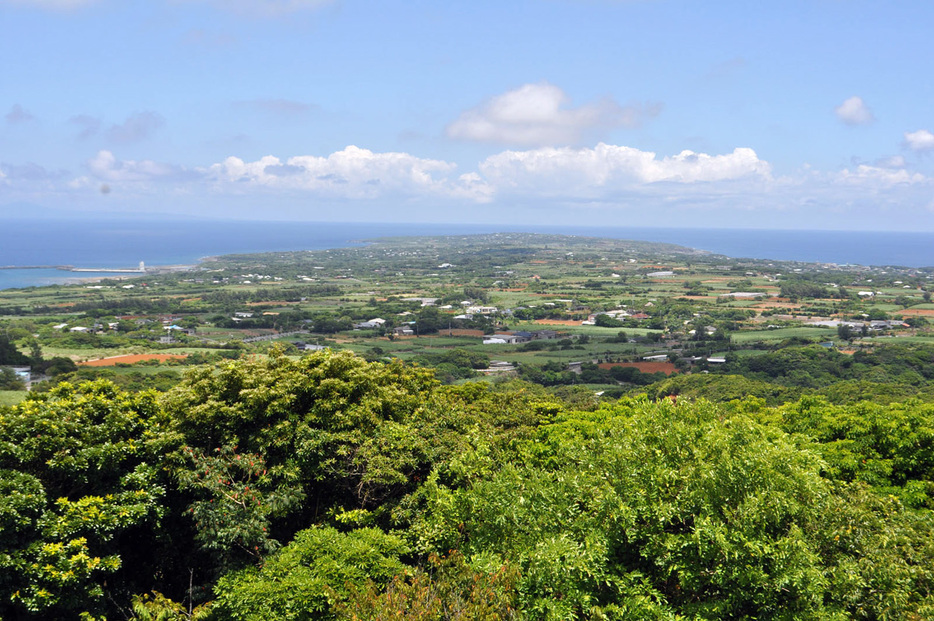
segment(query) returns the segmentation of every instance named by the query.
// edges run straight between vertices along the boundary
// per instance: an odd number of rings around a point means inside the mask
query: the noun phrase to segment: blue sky
[[[0,0],[0,212],[70,214],[104,212],[182,214],[216,217],[345,221],[445,222],[908,230],[934,230],[934,36],[934,3],[919,0],[891,3],[832,0],[769,2],[630,0],[429,1],[277,0]]]

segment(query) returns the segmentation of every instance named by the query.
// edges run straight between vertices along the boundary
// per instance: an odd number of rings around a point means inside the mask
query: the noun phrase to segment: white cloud
[[[606,197],[618,191],[632,191],[653,184],[667,182],[681,185],[733,181],[751,178],[767,182],[771,177],[771,169],[768,163],[760,159],[752,149],[738,148],[731,153],[723,155],[712,155],[684,151],[674,156],[660,158],[654,153],[627,147],[600,143],[593,148],[547,148],[525,151],[507,151],[489,157],[480,164],[480,173],[495,189],[522,193],[557,196]]]
[[[859,125],[866,125],[872,123],[875,119],[870,109],[859,96],[852,96],[834,109],[836,114],[839,119],[848,125],[854,126]]]
[[[101,150],[87,162],[87,167],[93,176],[100,180],[116,183],[133,183],[163,181],[178,181],[191,180],[201,176],[200,173],[170,164],[158,163],[151,160],[118,160],[111,151]]]
[[[247,162],[235,157],[229,157],[224,162],[210,166],[210,176],[221,190],[245,191],[250,188],[263,188],[287,191],[298,191],[336,198],[371,199],[389,195],[416,197],[445,196],[483,201],[487,199],[489,191],[484,182],[475,175],[453,176],[456,165],[444,161],[419,158],[406,153],[377,153],[351,145],[326,157],[308,156],[296,156],[283,161],[273,156],[267,156],[253,162]]]
[[[770,164],[747,147],[720,154],[686,152],[665,156],[625,146],[600,144],[590,148],[550,147],[526,150],[506,150],[488,157],[464,173],[453,163],[400,152],[376,152],[353,146],[322,156],[307,155],[285,158],[270,155],[251,161],[235,157],[194,169],[147,159],[123,160],[104,149],[88,160],[83,178],[32,164],[0,164],[0,185],[6,198],[29,200],[69,196],[91,201],[110,188],[128,205],[149,203],[150,208],[201,209],[221,215],[233,203],[254,216],[258,205],[268,205],[268,217],[368,218],[503,222],[537,221],[544,212],[552,223],[638,223],[642,225],[773,226],[824,228],[861,228],[883,221],[895,228],[911,227],[934,229],[934,213],[929,213],[934,180],[913,169],[903,158],[896,157],[871,163],[856,162],[845,169],[822,171],[807,167],[787,176],[773,176]]]
[[[447,128],[447,135],[452,138],[482,142],[523,145],[577,144],[588,132],[598,131],[620,126],[631,127],[639,125],[644,119],[656,116],[660,110],[660,105],[641,106],[637,105],[623,107],[610,99],[574,108],[569,106],[570,99],[563,90],[547,82],[527,84],[491,99],[482,105],[465,112]]]
[[[165,122],[164,118],[160,115],[154,112],[147,111],[130,115],[122,124],[116,124],[110,127],[107,133],[107,138],[112,142],[119,144],[126,144],[139,142],[146,139],[156,130],[162,127]]]
[[[896,155],[876,160],[875,165],[882,168],[906,168],[907,163],[904,157],[900,155]]]
[[[934,133],[925,129],[921,129],[914,132],[905,132],[904,137],[905,146],[910,149],[916,151],[926,151],[934,149]]]
[[[919,184],[929,180],[923,175],[916,172],[911,172],[903,168],[881,167],[863,164],[851,169],[844,169],[837,174],[835,180],[840,183],[848,185],[854,185],[884,187],[888,188],[896,185],[909,184]]]

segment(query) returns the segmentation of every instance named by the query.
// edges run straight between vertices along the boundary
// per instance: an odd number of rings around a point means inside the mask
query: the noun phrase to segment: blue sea
[[[149,266],[194,264],[206,256],[236,253],[321,249],[349,246],[361,240],[384,236],[466,234],[501,232],[555,233],[674,243],[733,257],[865,265],[934,266],[934,233],[652,228],[642,227],[586,227],[425,224],[336,223],[169,220],[140,221],[104,219],[75,221],[17,220],[0,221],[0,266],[69,265],[82,268],[134,268],[143,260]],[[60,283],[107,274],[41,269],[4,269],[0,271],[0,289]]]

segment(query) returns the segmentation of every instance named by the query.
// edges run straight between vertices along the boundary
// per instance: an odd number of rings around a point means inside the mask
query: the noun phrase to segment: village
[[[600,393],[615,394],[678,374],[734,373],[744,359],[783,347],[817,346],[846,357],[890,344],[932,344],[927,316],[934,316],[929,290],[933,287],[931,270],[770,262],[722,257],[670,245],[570,237],[509,234],[453,238],[394,239],[349,249],[220,257],[186,272],[0,293],[0,329],[32,363],[9,364],[19,387],[47,386],[61,378],[132,377],[135,385],[168,387],[188,365],[224,358],[261,354],[276,346],[293,355],[326,348],[351,350],[372,360],[400,359],[435,368],[443,382],[520,378],[539,383],[580,384]],[[22,393],[7,391],[7,400],[21,398]]]

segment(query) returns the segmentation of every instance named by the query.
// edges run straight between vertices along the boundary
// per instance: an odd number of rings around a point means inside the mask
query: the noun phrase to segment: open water
[[[85,268],[136,268],[141,260],[151,266],[195,264],[203,257],[223,254],[297,250],[311,250],[349,246],[361,240],[384,236],[466,234],[501,232],[555,233],[673,243],[734,257],[916,267],[934,266],[934,233],[650,228],[639,228],[421,224],[333,223],[226,221],[151,221],[103,220],[58,221],[0,220],[0,266],[70,265]],[[51,269],[0,269],[0,289],[45,285],[108,274],[76,273]]]

